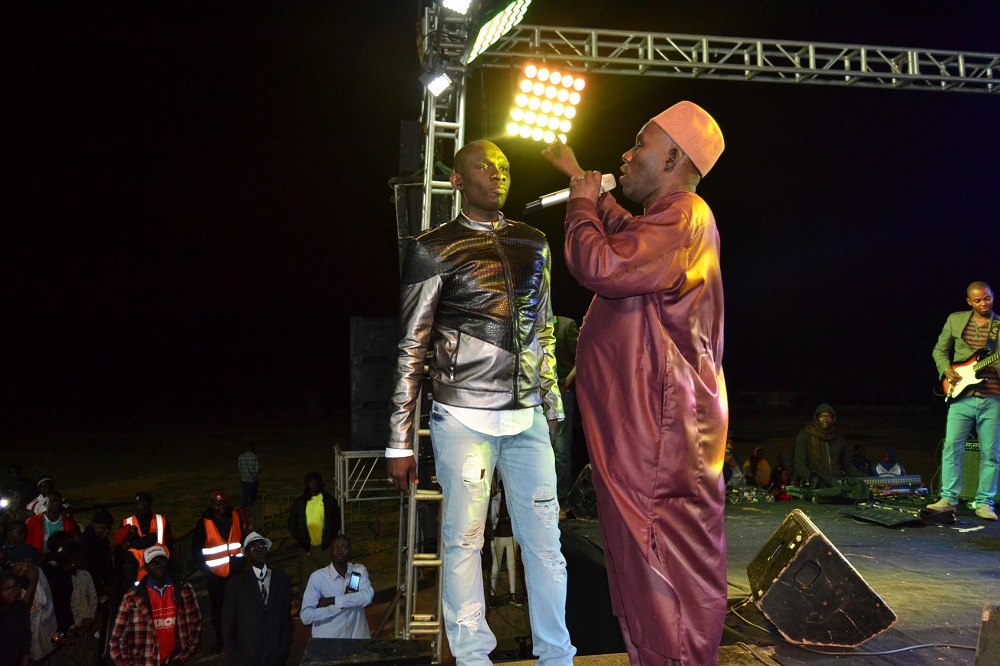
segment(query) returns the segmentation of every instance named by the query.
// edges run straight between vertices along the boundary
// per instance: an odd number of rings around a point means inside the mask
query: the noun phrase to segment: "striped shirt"
[[[1000,396],[1000,377],[996,368],[992,365],[985,368],[976,373],[985,380],[974,386],[968,395],[981,397]],[[969,321],[962,334],[963,339],[972,350],[986,349],[993,317],[988,324],[980,326],[975,323],[975,316],[969,318]]]

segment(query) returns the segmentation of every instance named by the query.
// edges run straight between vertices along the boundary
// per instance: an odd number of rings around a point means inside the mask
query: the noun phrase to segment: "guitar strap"
[[[992,318],[990,331],[987,337],[986,348],[987,352],[991,354],[996,350],[998,336],[998,332],[1000,332],[1000,318],[996,318],[995,314]]]

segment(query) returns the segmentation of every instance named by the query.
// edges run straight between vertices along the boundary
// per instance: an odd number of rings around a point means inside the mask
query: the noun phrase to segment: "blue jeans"
[[[436,402],[431,409],[430,426],[437,474],[445,499],[443,528],[443,608],[445,627],[451,650],[459,664],[491,664],[488,655],[498,644],[486,621],[481,553],[490,495],[490,481],[496,466],[503,480],[515,538],[522,548],[534,653],[542,666],[570,665],[575,651],[565,624],[566,564],[560,548],[554,464],[547,422],[540,407],[536,408],[531,428],[514,436],[489,436],[467,428]]]
[[[977,507],[981,505],[993,506],[998,487],[998,473],[1000,469],[998,438],[1000,431],[1000,397],[979,397],[969,396],[952,402],[948,412],[946,431],[942,454],[942,489],[941,496],[953,504],[957,504],[961,492],[962,464],[966,441],[974,424],[978,434],[981,454],[978,487],[974,502]]]
[[[573,481],[572,474],[573,424],[575,405],[575,391],[572,386],[561,392],[565,419],[559,423],[555,439],[552,444],[555,460],[555,467],[557,482],[557,497],[561,504],[565,500]]]

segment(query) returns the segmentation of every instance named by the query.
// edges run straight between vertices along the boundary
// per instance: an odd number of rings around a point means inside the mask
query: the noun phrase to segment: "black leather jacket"
[[[456,219],[421,235],[410,243],[402,271],[400,321],[401,331],[393,396],[394,409],[390,421],[389,448],[412,447],[415,405],[427,352],[433,350],[430,368],[434,400],[448,405],[493,410],[510,410],[541,405],[548,420],[564,417],[556,380],[552,311],[549,298],[550,252],[543,233],[532,227],[502,218],[495,223],[476,222],[460,214]]]

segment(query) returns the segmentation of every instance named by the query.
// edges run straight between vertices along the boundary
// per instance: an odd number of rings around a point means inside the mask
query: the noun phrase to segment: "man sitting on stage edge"
[[[794,448],[795,472],[799,485],[813,489],[833,487],[841,479],[846,476],[859,476],[859,472],[854,468],[852,455],[842,434],[837,431],[835,410],[828,404],[822,403],[814,410],[814,420],[806,424],[797,436]]]

